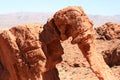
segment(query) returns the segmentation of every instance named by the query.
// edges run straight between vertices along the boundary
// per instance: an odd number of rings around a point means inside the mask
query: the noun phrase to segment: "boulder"
[[[114,46],[112,45],[116,44],[111,41],[112,44],[111,45],[108,49],[104,50],[101,52],[103,56],[105,61],[110,67],[120,65],[120,43],[116,43],[118,44]],[[107,46],[103,47],[106,48],[106,47]]]
[[[120,25],[116,23],[112,22],[108,22],[103,25],[95,29],[98,34],[99,34],[101,39],[107,40],[116,39],[120,39]]]
[[[103,56],[104,59],[107,64],[111,67],[116,65],[120,65],[120,53],[119,55],[120,47],[120,41],[119,43],[120,35],[120,25],[116,23],[112,22],[108,22],[103,25],[95,29],[97,33],[99,36],[97,39],[99,41],[101,41],[101,42],[107,44],[102,46],[104,47],[102,48],[105,48],[100,51]],[[102,39],[106,41],[102,41],[100,39]]]
[[[56,36],[57,34],[54,35],[55,31],[47,24],[47,27],[46,25],[34,24],[26,24],[24,25],[19,25],[7,30],[0,34],[0,72],[1,70],[0,80],[38,80],[59,80],[57,69],[56,70],[55,65],[61,61],[61,56],[63,53],[63,50],[61,46],[60,41],[58,36]],[[43,31],[43,26],[45,26],[44,29]],[[43,77],[43,76],[47,76],[48,77]],[[52,73],[54,74],[49,74]],[[53,43],[54,41],[54,45]],[[61,49],[62,51],[60,51]],[[55,47],[57,48],[54,48]]]

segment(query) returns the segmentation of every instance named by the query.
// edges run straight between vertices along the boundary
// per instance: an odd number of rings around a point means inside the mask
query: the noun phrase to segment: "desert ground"
[[[62,43],[62,44],[64,48],[64,52],[65,52],[63,56],[63,59],[62,63],[58,64],[57,67],[59,71],[59,75],[61,79],[62,80],[99,80],[91,70],[89,65],[79,49],[77,45],[71,45],[70,41],[71,39],[68,40]],[[120,43],[120,40],[115,40],[107,41],[101,40],[97,40],[96,42],[98,53],[96,54],[99,54],[106,49],[106,50],[109,49],[112,45],[113,47]],[[118,77],[118,80],[120,80],[120,66],[118,65],[119,66],[115,66],[111,67],[112,71],[113,71],[116,77]]]

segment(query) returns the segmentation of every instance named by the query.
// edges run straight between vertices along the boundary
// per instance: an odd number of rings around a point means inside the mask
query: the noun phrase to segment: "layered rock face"
[[[116,80],[116,79],[113,75],[111,70],[110,69],[106,64],[102,56],[103,55],[97,54],[96,50],[95,39],[94,35],[93,24],[84,12],[82,8],[80,7],[67,7],[69,8],[64,8],[64,9],[57,12],[56,13],[54,16],[54,20],[57,27],[60,32],[60,36],[61,40],[65,40],[69,38],[68,37],[72,36],[73,39],[72,39],[71,43],[73,44],[77,43],[79,48],[82,52],[83,54],[86,58],[90,65],[92,70],[96,75],[99,79],[100,80]]]
[[[103,25],[97,28],[96,27],[96,32],[99,34],[101,39],[107,40],[116,39],[120,39],[120,25],[116,23],[110,22],[108,22]]]

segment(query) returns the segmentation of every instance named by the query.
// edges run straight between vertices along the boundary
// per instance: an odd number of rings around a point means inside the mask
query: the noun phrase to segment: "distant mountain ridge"
[[[52,17],[53,15],[53,13],[49,13],[39,12],[20,12],[16,13],[12,13],[8,14],[0,15],[0,28],[7,28],[12,27],[19,24],[32,23],[39,23],[43,24],[46,23],[47,19]],[[110,16],[95,15],[89,15],[90,19],[94,22],[94,27],[98,27],[98,26],[102,25],[107,22],[115,22],[119,24],[120,24],[120,15]]]
[[[90,20],[91,18],[94,23],[94,27],[98,27],[106,23],[107,22],[114,22],[120,24],[120,15],[109,16],[95,15],[90,15],[89,14]]]
[[[33,12],[21,12],[17,13],[13,13],[9,14],[0,15],[0,27],[12,27],[19,24],[32,23],[41,23],[42,24],[46,22],[48,18],[52,17],[52,13],[47,13],[39,12],[41,13]]]

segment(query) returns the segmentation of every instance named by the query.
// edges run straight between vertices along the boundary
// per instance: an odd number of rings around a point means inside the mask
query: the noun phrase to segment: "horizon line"
[[[7,15],[11,14],[24,13],[42,13],[49,14],[47,13],[53,14],[57,12],[51,12],[39,11],[41,12],[33,11],[35,12],[29,11],[22,11],[24,12],[21,11],[19,12],[12,12],[4,13],[0,13],[0,15]],[[89,14],[85,13],[88,15],[101,16],[120,16],[120,14],[97,14],[91,13],[93,14],[87,13]]]

